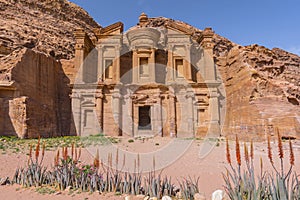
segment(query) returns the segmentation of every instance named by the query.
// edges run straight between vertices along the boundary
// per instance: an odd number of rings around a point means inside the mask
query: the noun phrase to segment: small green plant
[[[135,141],[133,139],[129,139],[128,142],[129,143],[133,143]]]
[[[50,187],[37,187],[35,191],[40,194],[44,194],[42,195],[49,194],[54,194],[56,192],[55,189],[54,189]]]

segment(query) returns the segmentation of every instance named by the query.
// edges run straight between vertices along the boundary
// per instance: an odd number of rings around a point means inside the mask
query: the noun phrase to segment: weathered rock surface
[[[39,136],[46,137],[69,135],[71,110],[69,94],[69,88],[66,81],[67,79],[63,71],[60,63],[53,58],[40,53],[37,53],[27,48],[23,48],[15,51],[0,60],[0,129],[1,135],[16,135],[22,138],[35,138]]]
[[[251,135],[260,134],[274,133],[274,129],[278,128],[281,134],[288,135],[299,136],[300,130],[300,61],[300,57],[296,55],[286,52],[280,49],[275,49],[271,50],[261,46],[253,45],[244,47],[236,45],[221,56],[216,56],[217,63],[226,89],[226,119],[223,131],[228,134],[238,133],[253,134]]]
[[[73,32],[76,28],[80,27],[90,32],[93,28],[100,27],[88,14],[88,13],[78,6],[68,1],[64,0],[0,0],[0,12],[1,16],[0,21],[0,58],[10,53],[18,47],[25,47],[48,54],[58,59],[64,58],[68,59],[74,57],[74,47],[75,41],[73,37]]]

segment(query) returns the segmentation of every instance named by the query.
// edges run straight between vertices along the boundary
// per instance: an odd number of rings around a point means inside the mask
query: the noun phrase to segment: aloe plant
[[[269,185],[269,189],[271,196],[272,200],[286,200],[295,198],[298,199],[300,198],[299,193],[297,194],[294,193],[294,188],[298,188],[299,184],[295,179],[295,177],[293,182],[297,184],[291,184],[290,186],[290,182],[292,171],[294,164],[294,155],[293,150],[292,143],[293,142],[289,141],[290,161],[290,165],[289,169],[286,173],[285,171],[284,164],[284,154],[282,140],[281,136],[279,133],[278,129],[276,129],[278,138],[278,153],[280,161],[280,166],[279,170],[275,167],[272,154],[272,149],[270,143],[270,137],[268,137],[268,156],[271,164],[275,172],[275,175],[270,174],[268,179]],[[296,178],[297,180],[297,175]]]
[[[63,147],[60,152],[58,149],[54,159],[54,165],[50,170],[43,166],[43,159],[45,152],[45,142],[43,145],[42,152],[40,155],[40,143],[39,141],[35,149],[35,156],[31,155],[34,148],[30,147],[28,163],[26,167],[17,169],[12,182],[28,187],[35,186],[35,187],[47,185],[53,187],[63,190],[69,187],[75,190],[79,189],[83,191],[93,192],[98,191],[99,193],[108,192],[112,192],[118,194],[130,194],[135,195],[142,194],[160,199],[165,195],[171,196],[175,196],[179,189],[175,190],[175,186],[172,182],[170,177],[166,177],[162,178],[161,173],[156,174],[155,170],[151,172],[144,178],[140,168],[140,157],[138,154],[135,164],[135,171],[132,173],[119,171],[118,167],[113,168],[112,165],[113,155],[108,153],[107,166],[103,165],[99,158],[99,152],[97,152],[92,165],[85,165],[80,161],[81,149],[75,148],[74,142],[69,150],[68,147]],[[186,199],[192,199],[195,193],[199,192],[198,185],[198,180],[186,179],[179,183]],[[117,167],[118,165],[118,152],[117,150],[115,161]],[[153,169],[155,169],[155,161],[153,157]],[[124,156],[122,169],[125,165],[125,158]]]
[[[242,166],[240,148],[238,137],[236,137],[236,145],[235,152],[236,150],[237,167],[234,167],[232,163],[229,146],[228,139],[226,141],[226,156],[230,169],[226,169],[226,174],[223,174],[223,178],[225,183],[225,191],[230,199],[237,200],[253,200],[260,199],[281,200],[300,199],[300,187],[297,174],[291,177],[292,169],[294,165],[294,155],[291,141],[289,141],[290,157],[290,167],[286,173],[284,169],[284,154],[282,141],[279,133],[277,130],[278,140],[278,153],[280,160],[280,170],[277,169],[273,160],[273,154],[269,135],[268,140],[268,158],[274,170],[275,174],[263,170],[263,163],[261,158],[260,163],[260,174],[256,177],[255,169],[253,163],[254,158],[253,145],[251,141],[250,152],[250,156],[249,154],[247,145],[245,143],[244,146],[245,162],[246,164],[242,171]],[[293,182],[290,184],[290,180]]]

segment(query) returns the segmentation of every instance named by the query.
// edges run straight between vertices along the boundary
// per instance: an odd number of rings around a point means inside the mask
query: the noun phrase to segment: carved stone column
[[[138,126],[139,118],[138,120],[139,115],[138,110],[138,100],[137,102],[138,96],[136,94],[132,94],[130,97],[132,101],[132,136],[137,136],[138,134]]]
[[[138,57],[137,53],[138,54],[136,49],[133,49],[132,64],[132,80],[133,84],[139,83],[138,82],[139,75],[138,72]]]
[[[101,45],[97,46],[98,54],[98,65],[97,67],[98,71],[97,69],[98,73],[98,81],[101,82],[104,80],[103,73],[104,73],[103,68],[104,68],[103,65],[103,47],[104,46]]]
[[[174,72],[175,70],[173,64],[173,47],[174,46],[170,45],[168,47],[168,54],[167,69],[167,82],[170,82],[174,81]]]
[[[112,107],[113,111],[113,116],[115,121],[114,132],[115,133],[119,136],[122,134],[121,131],[121,115],[120,111],[121,99],[121,95],[119,89],[117,89],[115,88],[112,95],[113,100],[112,98],[113,103]]]
[[[186,58],[184,62],[185,62],[185,76],[187,80],[188,81],[192,81],[192,75],[191,60],[191,51],[190,53],[191,46],[192,45],[189,44],[185,45],[186,51],[185,59]]]
[[[193,110],[194,111],[193,107],[194,105],[193,103],[194,95],[193,91],[188,89],[186,96],[187,102],[187,130],[189,134],[192,133],[193,133],[194,136],[194,114]]]
[[[133,136],[133,104],[131,96],[132,94],[131,90],[127,88],[127,94],[123,96],[124,101],[125,105],[125,109],[123,110],[122,108],[122,129],[123,135],[125,131],[125,133],[131,136]]]
[[[80,95],[73,90],[72,92],[71,99],[72,103],[72,107],[74,123],[77,135],[81,136],[81,99]]]
[[[163,136],[163,132],[162,129],[163,125],[162,112],[162,102],[160,93],[159,93],[155,95],[154,96],[156,103],[154,105],[154,113],[155,111],[154,115],[155,119],[154,124],[154,130],[153,128],[155,135],[156,133],[160,136]]]
[[[150,80],[148,81],[152,82],[155,82],[155,76],[156,78],[155,69],[155,48],[151,48],[151,51],[149,61],[149,76]]]
[[[216,87],[212,88],[210,88],[210,91],[209,106],[211,118],[209,126],[209,136],[215,137],[219,137],[221,133],[220,132],[220,128],[219,121],[220,123],[219,108],[219,102],[218,97],[219,95]]]
[[[116,83],[119,83],[120,81],[120,55],[121,57],[120,52],[120,46],[116,46],[116,54],[114,66],[115,67],[114,74],[116,76],[114,76]]]
[[[98,91],[97,91],[95,96],[96,100],[96,113],[98,120],[101,133],[103,130],[103,99],[104,95],[102,94],[102,90]]]
[[[214,33],[211,28],[205,28],[205,29],[202,33],[200,40],[200,45],[203,47],[204,51],[205,76],[205,82],[209,89],[209,96],[210,94],[209,103],[209,110],[211,118],[210,121],[208,134],[213,137],[216,137],[220,136],[221,131],[220,130],[220,125],[219,106],[218,91],[217,87],[221,84],[217,81],[216,72],[216,67],[214,61],[213,54],[213,50],[214,44],[212,40]]]
[[[88,36],[83,29],[76,29],[74,33],[75,38],[76,42],[75,49],[75,57],[74,64],[76,69],[79,69],[78,74],[79,79],[78,82],[84,82],[84,75],[85,71],[84,70],[84,66],[80,66],[84,64],[84,60],[89,53],[91,52],[94,47],[94,45]]]
[[[176,97],[173,91],[170,91],[168,98],[169,97],[169,127],[170,135],[171,137],[175,137],[177,136],[176,119],[176,105],[175,103]]]
[[[205,74],[205,80],[209,81],[214,80],[216,79],[215,68],[215,66],[213,56],[213,50],[214,44],[212,40],[214,33],[211,28],[206,28],[202,33],[200,40],[200,45],[203,47],[204,51],[204,56]]]
[[[80,30],[77,30],[75,33],[76,40],[75,51],[74,65],[75,69],[79,69],[78,72],[79,81],[78,79],[77,82],[83,82],[83,68],[82,66],[84,62],[85,56],[85,48],[84,41],[85,33]]]

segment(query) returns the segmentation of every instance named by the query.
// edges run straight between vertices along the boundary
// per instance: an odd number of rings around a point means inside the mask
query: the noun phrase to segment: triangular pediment
[[[180,33],[188,35],[192,35],[193,34],[193,30],[187,28],[187,27],[174,22],[171,22],[171,21],[167,23],[166,22],[165,27],[169,30],[174,31],[174,33],[178,33],[176,34]]]
[[[97,37],[105,35],[107,36],[108,35],[115,35],[123,33],[123,28],[124,26],[122,22],[119,22],[112,24],[106,27],[94,30],[94,32]]]

